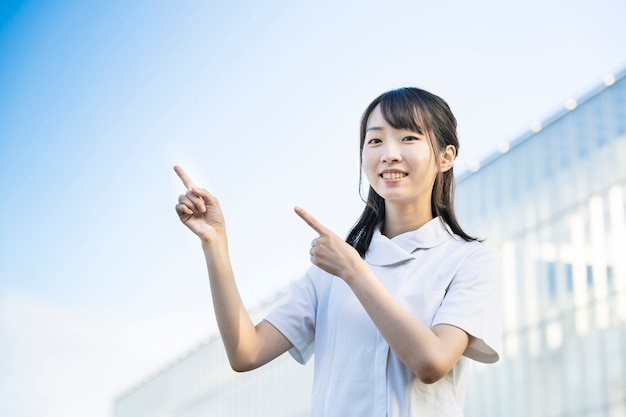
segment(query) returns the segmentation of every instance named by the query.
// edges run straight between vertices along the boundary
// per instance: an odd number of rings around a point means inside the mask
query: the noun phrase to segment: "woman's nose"
[[[393,143],[387,143],[384,147],[383,152],[381,156],[381,161],[387,163],[396,162],[401,160],[401,154],[397,145]]]

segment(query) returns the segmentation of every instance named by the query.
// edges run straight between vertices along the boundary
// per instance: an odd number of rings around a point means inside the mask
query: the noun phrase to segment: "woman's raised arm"
[[[176,207],[176,211],[182,223],[200,238],[206,261],[215,313],[220,333],[232,368],[239,372],[254,369],[272,360],[293,346],[279,331],[266,321],[261,321],[258,325],[254,325],[242,301],[235,281],[229,256],[226,229],[223,215],[217,199],[204,189],[196,187],[190,178],[181,167],[175,165],[174,169],[188,191],[184,194],[180,195]]]

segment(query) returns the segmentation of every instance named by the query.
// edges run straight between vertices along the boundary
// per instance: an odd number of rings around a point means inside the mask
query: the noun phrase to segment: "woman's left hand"
[[[295,211],[319,236],[311,242],[310,257],[312,263],[328,273],[341,278],[346,282],[359,277],[370,269],[354,248],[347,243],[340,237],[324,226],[302,208],[296,207]]]

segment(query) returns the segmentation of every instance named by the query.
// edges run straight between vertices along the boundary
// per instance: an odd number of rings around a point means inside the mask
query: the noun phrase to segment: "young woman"
[[[311,416],[403,416],[461,416],[470,359],[488,363],[497,361],[501,334],[500,262],[497,253],[463,232],[455,217],[453,206],[454,177],[453,164],[459,146],[456,134],[456,121],[447,104],[441,98],[418,88],[402,88],[382,94],[369,105],[362,118],[360,137],[361,164],[370,186],[366,207],[345,242],[300,207],[294,210],[319,236],[311,243],[310,256],[313,265],[295,287],[286,303],[276,308],[256,326],[252,323],[240,297],[230,264],[224,220],[217,200],[205,190],[196,187],[180,167],[174,169],[187,189],[176,207],[180,220],[200,238],[206,259],[217,322],[232,368],[240,372],[261,366],[287,351],[299,362],[304,363],[315,353],[315,372]]]

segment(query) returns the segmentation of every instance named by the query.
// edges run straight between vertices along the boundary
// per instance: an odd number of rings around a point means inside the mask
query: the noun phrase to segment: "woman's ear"
[[[454,161],[456,157],[456,147],[452,145],[448,145],[445,149],[440,155],[440,168],[441,172],[445,172],[452,168]]]

